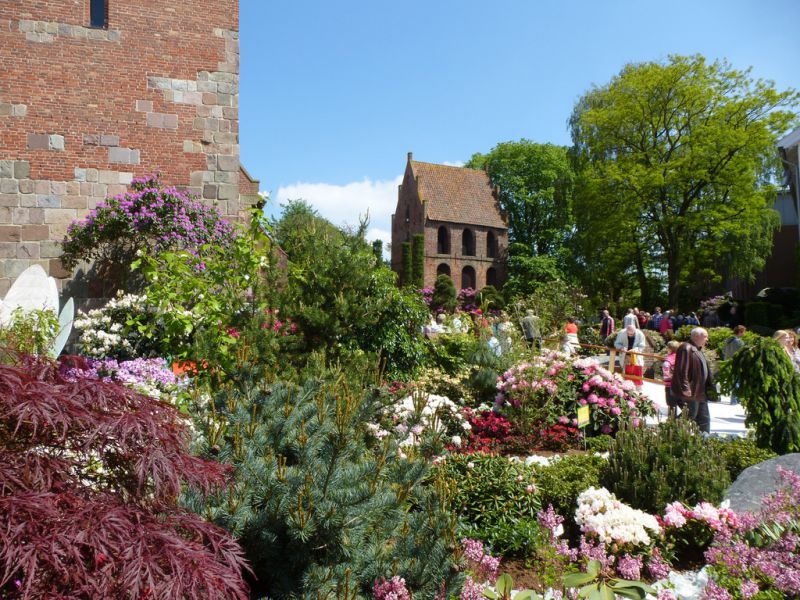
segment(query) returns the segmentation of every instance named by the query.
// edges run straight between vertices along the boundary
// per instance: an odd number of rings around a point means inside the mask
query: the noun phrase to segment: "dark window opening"
[[[476,285],[476,277],[474,268],[470,266],[465,266],[462,271],[461,284],[461,288],[464,289],[468,288],[475,289]]]
[[[410,210],[407,206],[405,213],[405,222],[408,223],[410,222]]]
[[[475,236],[473,232],[469,229],[464,229],[462,236],[462,254],[466,256],[475,256]]]
[[[90,0],[90,25],[94,28],[105,28],[107,25],[107,4],[108,0]]]
[[[449,265],[445,263],[442,263],[438,265],[437,270],[437,276],[442,275],[447,275],[448,277],[451,276],[451,270]]]
[[[437,250],[437,254],[450,254],[450,238],[448,229],[444,226],[440,226],[438,229]]]
[[[487,232],[487,257],[491,258],[495,258],[497,255],[497,237],[491,232]]]
[[[492,267],[487,270],[486,275],[486,286],[490,285],[497,288],[497,274],[495,268]]]

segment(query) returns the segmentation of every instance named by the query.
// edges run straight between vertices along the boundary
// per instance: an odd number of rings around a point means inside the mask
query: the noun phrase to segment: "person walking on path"
[[[600,336],[603,341],[610,335],[615,332],[615,323],[614,319],[610,315],[609,310],[602,310],[602,318],[600,328]]]
[[[524,336],[529,348],[534,348],[538,351],[541,347],[542,338],[539,318],[535,315],[533,310],[528,309],[525,316],[521,322]]]
[[[626,315],[623,318],[623,327],[626,328],[630,325],[633,324],[635,328],[638,328],[638,319],[635,313],[633,308],[629,308]]]
[[[662,317],[659,322],[659,332],[662,336],[667,337],[672,332],[673,328],[671,315],[671,311],[667,310]]]
[[[744,346],[743,336],[746,331],[746,327],[742,325],[737,325],[733,330],[733,335],[727,339],[723,347],[722,353],[724,361],[730,360],[736,352]],[[731,394],[731,405],[738,405],[740,402],[735,387]]]
[[[708,399],[712,384],[712,379],[708,364],[702,350],[708,340],[708,334],[705,329],[697,327],[691,330],[690,341],[682,343],[677,351],[671,385],[671,392],[676,399],[682,401],[687,405],[689,418],[696,422],[701,432],[710,434],[710,415],[708,405]]]
[[[562,349],[566,354],[571,355],[579,350],[578,326],[574,317],[569,317],[564,329],[564,333],[565,335]]]
[[[675,367],[676,353],[680,346],[680,342],[673,340],[667,343],[668,353],[662,364],[662,374],[664,385],[669,417],[674,418],[679,414],[678,409],[683,410],[684,406],[683,402],[678,398],[674,397],[670,389],[673,373]]]
[[[638,378],[633,380],[636,386],[640,386],[644,385],[641,379],[643,372],[643,357],[638,354],[644,352],[646,345],[646,339],[643,332],[634,325],[630,324],[624,329],[619,332],[616,338],[614,346],[621,354],[621,363],[623,367],[625,375],[631,375]]]

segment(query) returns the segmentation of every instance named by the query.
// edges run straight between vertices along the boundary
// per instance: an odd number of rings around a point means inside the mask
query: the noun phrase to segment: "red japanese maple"
[[[246,566],[240,547],[226,531],[177,506],[182,484],[206,491],[224,484],[227,473],[222,465],[191,456],[187,450],[188,432],[177,411],[169,405],[117,385],[91,380],[66,381],[55,364],[35,359],[25,359],[16,367],[0,365],[0,597],[92,599],[247,599],[247,587],[241,575]]]

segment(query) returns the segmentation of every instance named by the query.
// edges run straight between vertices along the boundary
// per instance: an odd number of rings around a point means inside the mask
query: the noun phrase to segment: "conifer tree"
[[[423,287],[424,283],[424,234],[415,234],[412,238],[412,285],[419,289]]]

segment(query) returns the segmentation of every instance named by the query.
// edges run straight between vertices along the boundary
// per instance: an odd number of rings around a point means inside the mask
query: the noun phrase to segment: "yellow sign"
[[[584,427],[589,424],[590,420],[590,413],[589,406],[580,406],[577,411],[577,424],[579,428]]]

